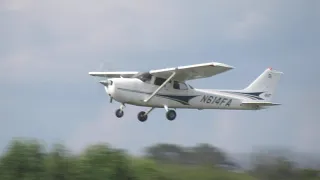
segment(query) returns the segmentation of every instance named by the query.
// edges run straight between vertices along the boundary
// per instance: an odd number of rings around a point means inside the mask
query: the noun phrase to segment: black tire
[[[175,119],[176,117],[177,116],[175,111],[173,110],[169,110],[166,114],[166,118],[171,121]]]
[[[119,118],[123,117],[124,113],[123,110],[119,109],[117,109],[115,113],[118,118]]]
[[[147,120],[148,116],[149,115],[144,115],[147,113],[143,111],[142,111],[138,113],[138,120],[141,122],[143,122]]]

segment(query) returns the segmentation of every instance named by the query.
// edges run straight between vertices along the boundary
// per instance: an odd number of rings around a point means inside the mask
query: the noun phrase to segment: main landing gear
[[[175,119],[176,117],[176,112],[174,110],[170,110],[166,112],[166,118],[171,121]]]
[[[138,113],[138,117],[137,115],[139,121],[142,122],[146,121],[148,117],[148,115],[153,109],[154,111],[154,107],[153,107],[146,112],[142,111]]]
[[[145,122],[147,120],[148,116],[148,114],[155,108],[151,108],[150,110],[146,112],[142,111],[138,113],[138,117],[137,115],[139,121],[141,122]],[[176,112],[173,110],[168,110],[166,113],[166,118],[171,121],[173,121],[176,117]]]
[[[149,116],[145,113],[147,112],[142,111],[138,113],[138,117],[137,115],[139,121],[142,122],[146,121],[148,117]]]
[[[176,117],[177,116],[175,110],[169,109],[165,104],[164,108],[166,111],[166,118],[171,121],[173,121]]]
[[[151,108],[146,112],[144,111],[139,112],[137,116],[138,120],[141,122],[145,122],[148,118],[148,114],[156,108],[153,107]],[[169,121],[173,121],[176,117],[177,115],[175,111],[175,110],[170,109],[169,110],[167,106],[164,106],[164,107],[166,111],[166,117]],[[115,115],[119,118],[123,117],[124,113],[123,108],[124,110],[125,105],[123,103],[120,107],[120,108],[115,111]]]
[[[123,103],[120,107],[120,109],[117,109],[115,113],[118,118],[119,118],[123,117],[124,113],[123,108],[124,110],[125,105]]]

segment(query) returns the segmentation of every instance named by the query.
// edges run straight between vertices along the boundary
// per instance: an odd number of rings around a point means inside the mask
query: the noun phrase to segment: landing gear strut
[[[120,107],[120,109],[117,109],[115,113],[115,115],[119,118],[123,117],[124,113],[123,108],[124,110],[125,105],[123,103]]]

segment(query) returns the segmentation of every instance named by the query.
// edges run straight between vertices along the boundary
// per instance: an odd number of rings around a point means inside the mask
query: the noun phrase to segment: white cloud
[[[158,56],[158,51],[165,59],[157,64],[171,63],[172,59],[166,57],[165,52],[183,52],[196,51],[203,48],[209,56],[216,55],[218,50],[214,47],[221,47],[220,51],[227,52],[226,55],[235,54],[228,58],[237,59],[247,59],[237,53],[247,41],[260,41],[261,49],[249,49],[253,52],[265,50],[265,41],[260,40],[265,37],[273,40],[272,47],[287,41],[276,41],[299,28],[300,24],[296,24],[299,11],[304,9],[290,1],[271,1],[259,2],[251,0],[237,1],[203,1],[199,2],[189,1],[158,1],[140,0],[132,1],[90,0],[54,0],[6,0],[0,2],[1,19],[4,24],[0,30],[0,81],[13,80],[17,82],[25,80],[35,84],[41,80],[52,81],[84,81],[88,70],[97,69],[101,61],[111,61],[114,66],[132,70],[143,65],[149,67],[152,60]],[[141,144],[143,140],[139,141],[137,136],[146,136],[141,125],[136,119],[136,112],[129,107],[123,120],[114,117],[114,109],[109,110],[104,106],[98,113],[97,121],[91,121],[79,128],[70,139],[70,144],[80,148],[89,143],[100,141],[108,141],[116,145],[124,146],[128,140],[135,141]],[[213,121],[213,130],[195,137],[191,137],[194,131],[198,131],[182,122],[168,125],[168,133],[160,137],[154,134],[149,140],[161,139],[176,142],[192,142],[201,141],[203,136],[209,141],[230,149],[237,149],[241,139],[251,135],[241,135],[247,128],[240,119],[246,119],[238,116],[238,112],[231,113],[223,111],[224,115],[218,116]],[[309,121],[301,125],[297,136],[298,144],[302,144],[306,147],[315,144],[317,135],[316,122]],[[277,49],[272,53],[275,57],[282,49]],[[293,29],[287,29],[289,22],[294,24]],[[228,45],[241,44],[232,50]],[[284,44],[290,50],[290,45],[299,43]],[[144,59],[141,54],[150,54]],[[201,55],[194,61],[201,61]],[[181,59],[177,64],[185,64]],[[287,36],[292,39],[299,36]],[[266,50],[265,54],[259,55],[265,57]]]
[[[319,138],[320,140],[320,132],[319,134],[320,123],[318,119],[318,102],[320,101],[320,97],[318,96],[318,92],[314,91],[310,91],[307,93],[309,94],[302,97],[298,97],[295,101],[296,102],[300,102],[293,108],[295,108],[297,112],[301,112],[296,116],[297,120],[295,122],[297,126],[295,133],[295,142],[294,146],[300,151],[305,152],[309,152],[311,147],[314,152],[315,150],[319,151],[320,149]],[[308,105],[309,106],[304,106],[304,105]]]
[[[250,12],[246,14],[245,15],[242,20],[240,20],[231,25],[227,32],[229,37],[237,39],[245,39],[254,37],[256,34],[265,28],[268,22],[267,17],[263,14],[255,12]]]
[[[212,132],[213,130],[211,143],[214,144],[219,147],[222,147],[231,151],[236,152],[242,152],[243,150],[241,144],[244,144],[244,139],[246,136],[247,135],[243,134],[245,129],[250,129],[243,127],[243,126],[247,124],[241,116],[241,112],[239,111],[225,111],[223,112],[215,113],[216,118],[215,119],[212,123]]]
[[[95,57],[104,57],[103,53],[117,55],[131,52],[148,52],[170,50],[181,48],[197,46],[197,41],[201,43],[201,39],[207,36],[215,39],[227,37],[246,38],[260,30],[259,26],[263,25],[267,15],[263,15],[258,11],[245,13],[251,7],[246,7],[240,3],[240,11],[233,6],[234,2],[220,3],[209,2],[197,5],[185,2],[183,7],[179,2],[161,1],[102,1],[98,0],[92,1],[77,0],[65,1],[61,0],[53,1],[44,0],[40,1],[33,0],[23,1],[5,1],[4,6],[8,9],[14,9],[19,12],[7,14],[10,22],[7,33],[0,35],[8,39],[11,48],[0,65],[8,67],[7,71],[20,73],[21,68],[31,76],[34,72],[41,73],[53,73],[59,69],[60,73],[68,73],[77,69],[73,68],[75,63],[90,65],[97,64]],[[5,73],[6,78],[15,77],[10,73]],[[210,21],[206,17],[210,15]],[[17,63],[17,56],[20,60]],[[24,63],[20,63],[23,58]],[[25,53],[29,55],[24,57]]]
[[[7,38],[12,48],[1,57],[2,77],[10,78],[14,78],[22,73],[29,78],[42,78],[42,76],[31,76],[45,73],[47,74],[56,73],[59,69],[59,74],[73,72],[79,63],[87,65],[96,63],[96,57],[104,53],[111,54],[133,52],[138,50],[147,51],[151,48],[153,43],[158,43],[168,35],[170,35],[175,28],[175,23],[171,22],[177,22],[172,16],[173,11],[167,10],[165,14],[160,14],[163,9],[156,3],[152,3],[140,1],[133,3],[114,1],[59,1],[8,1],[5,6],[9,9],[19,9],[19,13],[11,14],[9,16],[14,23],[10,23],[6,28],[5,34],[0,35]],[[84,56],[90,59],[84,59],[83,56]],[[7,46],[8,43],[2,42]]]
[[[1,10],[6,11],[20,11],[26,8],[30,7],[31,4],[33,0],[4,0],[0,2],[0,13],[1,11]]]
[[[130,107],[125,109],[125,115],[121,118],[117,118],[114,114],[114,109],[110,109],[110,106],[102,106],[97,112],[96,118],[91,118],[94,120],[89,120],[85,123],[77,126],[75,131],[73,131],[67,139],[66,143],[72,151],[79,152],[85,148],[90,144],[101,143],[110,143],[111,145],[119,148],[126,147],[126,143],[130,143],[130,138],[136,138],[139,136],[136,134],[131,134],[130,131],[132,123],[139,123],[136,119],[131,117],[136,117],[136,112],[134,112],[134,108]]]

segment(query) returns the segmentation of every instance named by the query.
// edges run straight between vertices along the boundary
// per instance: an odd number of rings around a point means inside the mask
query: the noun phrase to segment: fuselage
[[[255,110],[260,108],[258,107],[246,106],[242,106],[241,103],[244,100],[251,100],[247,97],[232,91],[226,91],[207,89],[196,89],[189,85],[181,82],[179,86],[175,86],[177,82],[171,82],[167,84],[154,96],[147,102],[143,101],[152,95],[151,94],[159,88],[159,83],[158,85],[155,79],[145,82],[138,78],[110,78],[108,84],[105,88],[106,92],[115,100],[122,103],[140,106],[163,108],[165,106],[172,108],[201,109],[222,109],[245,110]]]

